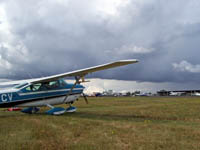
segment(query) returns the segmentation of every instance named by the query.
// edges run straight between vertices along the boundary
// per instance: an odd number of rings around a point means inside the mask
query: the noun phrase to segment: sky
[[[94,78],[91,86],[107,89],[113,89],[118,91],[125,90],[132,90],[155,91],[161,89],[177,90],[184,89],[199,89],[200,77],[200,62],[199,58],[200,48],[200,0],[169,0],[165,1],[161,0],[63,0],[0,0],[0,80],[9,79],[14,80],[41,77],[80,69],[123,59],[139,59],[139,63],[126,66],[114,69],[98,72],[88,76],[90,78]]]

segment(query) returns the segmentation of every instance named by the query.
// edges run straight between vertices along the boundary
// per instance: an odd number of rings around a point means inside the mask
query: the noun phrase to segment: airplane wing
[[[39,78],[25,80],[21,80],[2,83],[0,83],[0,85],[6,85],[26,83],[26,82],[31,83],[35,83],[46,82],[56,80],[62,78],[76,76],[82,77],[86,75],[94,72],[108,69],[113,68],[130,64],[136,63],[139,61],[135,59],[130,59],[128,60],[122,60],[110,63],[105,64],[92,67],[78,70],[61,74],[59,74],[51,76]]]
[[[76,76],[82,77],[86,75],[94,72],[103,70],[117,67],[126,65],[136,63],[139,61],[135,59],[131,59],[129,60],[122,60],[110,63],[105,64],[92,67],[78,70],[74,71],[61,74],[51,76],[40,78],[30,81],[32,83],[46,82],[59,79],[62,78]]]

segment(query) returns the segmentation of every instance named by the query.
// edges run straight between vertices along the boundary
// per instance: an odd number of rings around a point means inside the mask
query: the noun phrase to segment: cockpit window
[[[57,81],[53,81],[49,82],[46,82],[42,83],[41,88],[41,90],[48,90],[55,89],[59,87],[59,82]]]
[[[38,91],[40,88],[42,84],[40,83],[36,83],[38,84],[33,84],[32,87],[32,91]]]
[[[60,79],[59,82],[61,87],[67,86],[66,85],[67,83],[63,80],[65,79]]]
[[[38,83],[27,86],[25,89],[26,92],[31,92],[40,91],[51,90],[56,89],[60,87],[64,87],[67,83],[62,79],[61,79],[59,80],[58,80],[47,82]]]
[[[29,86],[25,89],[27,92],[31,92],[32,90],[30,86]]]
[[[34,84],[27,87],[26,88],[25,90],[28,92],[37,91],[39,91],[41,86],[41,83],[36,83],[38,84]]]
[[[59,82],[57,81],[53,81],[49,82],[50,89],[51,88],[58,88],[59,86]]]

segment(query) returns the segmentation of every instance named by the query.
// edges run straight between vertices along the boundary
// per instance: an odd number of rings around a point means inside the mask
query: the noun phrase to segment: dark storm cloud
[[[199,82],[199,71],[193,72],[189,69],[181,69],[180,67],[184,68],[189,66],[193,68],[200,63],[198,53],[200,45],[200,20],[199,16],[200,12],[200,2],[193,0],[189,1],[171,0],[167,1],[153,0],[148,1],[134,0],[130,1],[125,5],[119,5],[116,9],[116,14],[109,14],[103,11],[100,11],[101,1],[97,0],[71,1],[73,0],[64,1],[60,0],[56,1],[49,1],[45,0],[37,1],[24,1],[20,0],[14,1],[4,1],[0,4],[5,11],[5,17],[1,19],[0,29],[3,24],[5,29],[0,31],[0,78],[27,78],[31,76],[37,77],[55,74],[70,71],[121,59],[127,59],[136,58],[140,60],[140,63],[112,70],[97,73],[93,76],[103,78],[129,80],[159,82],[193,82]],[[6,21],[9,25],[5,25]],[[188,63],[180,63],[184,61]]]

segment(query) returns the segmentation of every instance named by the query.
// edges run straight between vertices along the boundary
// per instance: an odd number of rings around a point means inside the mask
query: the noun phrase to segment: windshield
[[[13,87],[19,89],[27,85],[29,84],[27,83],[24,83],[20,84]]]

